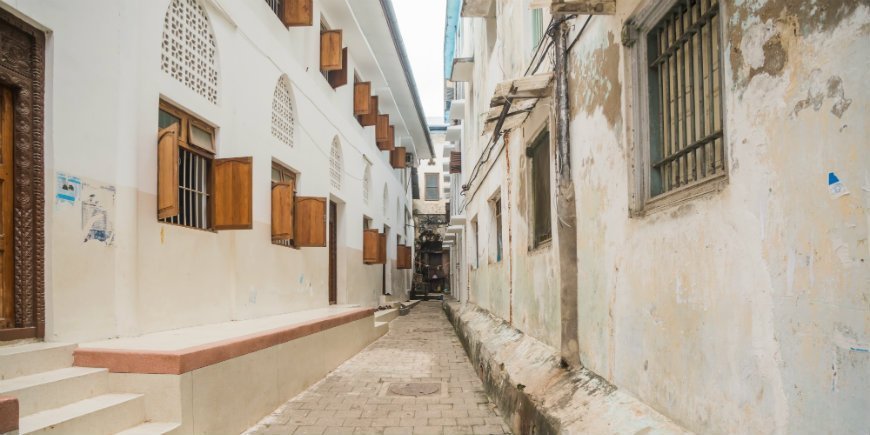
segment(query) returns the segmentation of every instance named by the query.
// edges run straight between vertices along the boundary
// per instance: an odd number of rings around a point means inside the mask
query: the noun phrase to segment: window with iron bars
[[[297,174],[284,166],[274,162],[273,161],[271,171],[271,181],[273,186],[278,183],[293,183],[295,189],[297,178]],[[289,247],[295,247],[293,240],[273,240],[272,243],[278,245]]]
[[[178,157],[178,214],[161,220],[161,222],[194,228],[207,230],[212,228],[211,217],[212,164],[214,157],[214,129],[181,110],[161,101],[159,109],[158,126],[162,129],[177,123],[179,152]]]
[[[724,174],[726,170],[723,130],[723,117],[720,24],[719,3],[715,0],[679,0],[646,33],[649,122],[650,163],[649,196],[654,197],[693,185]]]
[[[277,16],[280,18],[282,13],[283,13],[283,6],[284,0],[266,0],[266,3],[275,14]]]

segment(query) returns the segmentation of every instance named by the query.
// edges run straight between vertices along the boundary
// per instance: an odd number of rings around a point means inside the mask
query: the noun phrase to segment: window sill
[[[540,242],[536,245],[529,248],[528,251],[531,255],[538,252],[542,252],[549,249],[552,244],[552,236],[551,238]]]
[[[647,200],[643,208],[632,214],[632,217],[643,217],[647,216],[676,207],[699,198],[710,196],[724,189],[728,183],[728,172],[723,173],[674,190]]]

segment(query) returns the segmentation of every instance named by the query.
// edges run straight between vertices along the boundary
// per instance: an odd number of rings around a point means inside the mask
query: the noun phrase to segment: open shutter
[[[404,263],[406,269],[413,269],[413,263],[412,250],[411,246],[405,246],[404,249],[404,255],[405,259]]]
[[[354,84],[354,115],[364,115],[369,113],[371,100],[371,82],[360,82]]]
[[[252,229],[252,157],[214,159],[214,228],[218,230],[241,229]]]
[[[334,71],[330,71],[328,74],[328,80],[330,84],[334,89],[347,84],[348,80],[348,72],[347,63],[348,61],[347,48],[342,48],[342,65],[341,69]]]
[[[407,270],[412,268],[411,249],[409,246],[399,245],[397,247],[397,264],[396,268],[402,270]]]
[[[397,147],[390,152],[390,161],[393,168],[398,169],[402,169],[406,168],[406,147]]]
[[[293,240],[294,236],[294,216],[293,216],[295,201],[294,182],[281,182],[273,185],[271,195],[272,199],[271,222],[272,241],[282,241]]]
[[[386,149],[391,151],[396,148],[395,147],[395,127],[391,124],[388,129],[388,139],[386,143]]]
[[[378,115],[376,127],[376,142],[380,150],[387,150],[387,143],[389,139],[389,115]]]
[[[334,71],[342,69],[342,30],[326,30],[321,33],[320,60],[320,69],[323,71]]]
[[[283,0],[283,9],[282,20],[284,25],[288,27],[299,26],[311,26],[313,23],[313,0]]]
[[[363,231],[363,262],[366,264],[377,264],[380,258],[379,251],[379,233],[377,229],[368,229]]]
[[[326,198],[318,197],[297,197],[295,201],[295,219],[294,242],[297,247],[326,247]]]
[[[461,152],[454,152],[456,151],[450,153],[449,170],[449,174],[457,174],[461,173],[462,168],[461,157]]]
[[[369,110],[368,114],[360,115],[359,119],[361,126],[374,126],[377,124],[378,114],[379,109],[378,106],[378,96],[372,96],[370,100]]]
[[[178,215],[179,211],[179,178],[178,173],[179,167],[178,132],[179,127],[177,123],[159,130],[158,137],[158,170],[157,183],[158,219],[163,219]]]
[[[379,253],[378,264],[386,264],[387,252],[387,237],[385,233],[380,233],[378,241],[378,249]]]

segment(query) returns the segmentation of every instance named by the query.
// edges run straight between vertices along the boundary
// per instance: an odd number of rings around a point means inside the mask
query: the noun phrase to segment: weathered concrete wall
[[[624,21],[653,0],[619,0],[615,16],[594,16],[571,50],[569,64],[571,162],[577,198],[579,356],[585,367],[688,428],[705,433],[863,433],[870,424],[870,353],[870,241],[870,143],[866,126],[868,94],[865,77],[870,64],[870,1],[723,0],[723,79],[727,180],[718,191],[649,213],[632,213],[636,154],[645,144],[635,142],[634,96],[630,72],[631,52],[620,43]],[[486,261],[490,248],[481,241],[481,266],[468,271],[471,302],[538,340],[559,348],[557,259],[551,249],[528,249],[529,177],[524,149],[550,115],[549,100],[543,100],[523,126],[511,131],[505,147],[465,209],[469,223],[477,215],[480,234],[489,236],[488,195],[500,187],[505,209],[505,267],[494,267]],[[528,61],[528,23],[524,1],[497,1],[497,41],[489,45],[487,19],[474,18],[468,38],[476,41],[473,104],[468,104],[464,141],[472,144],[463,158],[465,178],[486,145],[477,120],[488,104],[494,82],[523,75]],[[835,172],[850,193],[841,197],[828,193],[828,173]],[[469,226],[465,226],[465,255],[475,254]],[[571,42],[587,18],[575,18]]]
[[[522,333],[499,318],[471,304],[463,307],[452,299],[444,302],[445,313],[453,325],[478,374],[483,381],[487,393],[497,404],[515,434],[577,434],[584,433],[595,434],[608,433],[659,434],[686,433],[682,428],[630,395],[622,392],[605,380],[586,369],[566,369],[562,367],[559,353],[556,349]]]
[[[868,93],[865,77],[870,57],[870,2],[818,1],[726,1],[722,7],[725,39],[724,104],[728,183],[720,192],[641,217],[629,218],[629,167],[639,144],[632,144],[631,90],[626,73],[628,52],[619,42],[623,22],[643,1],[619,1],[617,16],[595,16],[572,52],[571,91],[573,169],[577,194],[580,352],[584,365],[690,428],[709,433],[862,433],[870,426],[870,361],[867,350],[870,339],[870,270],[868,250],[868,205],[870,201],[870,150],[866,128]],[[850,194],[834,199],[827,190],[829,171],[845,182]]]

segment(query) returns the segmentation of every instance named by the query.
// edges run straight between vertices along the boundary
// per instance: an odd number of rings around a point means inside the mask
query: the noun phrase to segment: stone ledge
[[[689,433],[669,419],[585,368],[567,370],[561,368],[559,354],[555,349],[523,333],[471,303],[465,307],[454,301],[444,301],[444,309],[471,361],[483,382],[487,393],[498,406],[507,423],[515,433],[531,434],[544,433],[617,433],[680,434]]]
[[[373,315],[374,310],[370,308],[359,308],[347,312],[234,338],[176,350],[130,349],[122,349],[79,347],[74,352],[74,365],[82,367],[106,368],[113,373],[166,374],[178,375],[222,362],[323,331]]]

